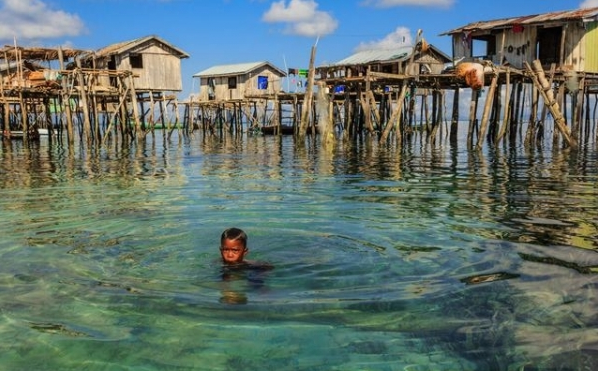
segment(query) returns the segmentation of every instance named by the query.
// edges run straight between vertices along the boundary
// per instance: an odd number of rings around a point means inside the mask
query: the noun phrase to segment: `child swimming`
[[[220,250],[222,261],[226,268],[239,269],[249,269],[266,270],[273,269],[273,267],[270,263],[245,260],[245,256],[249,252],[248,245],[248,236],[244,231],[238,228],[233,227],[227,229],[222,232],[220,244]]]

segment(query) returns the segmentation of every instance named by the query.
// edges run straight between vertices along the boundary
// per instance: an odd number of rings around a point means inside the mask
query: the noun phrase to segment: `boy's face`
[[[235,240],[227,239],[222,242],[220,249],[222,258],[224,263],[229,264],[237,264],[243,262],[244,257],[248,250],[244,245],[241,240]]]

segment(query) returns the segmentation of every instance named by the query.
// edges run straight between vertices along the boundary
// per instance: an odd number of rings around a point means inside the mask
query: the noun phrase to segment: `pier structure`
[[[552,131],[555,140],[573,146],[596,135],[596,105],[598,90],[598,74],[559,69],[554,62],[547,66],[536,60],[521,69],[508,65],[497,66],[489,61],[480,60],[447,68],[437,73],[428,72],[411,75],[409,71],[379,72],[380,66],[370,65],[365,71],[336,76],[334,68],[313,69],[320,75],[315,82],[316,91],[323,90],[329,98],[329,125],[346,139],[361,135],[374,135],[383,142],[391,136],[399,138],[415,130],[422,130],[433,140],[445,126],[451,138],[456,139],[460,123],[468,121],[468,145],[472,147],[509,138],[513,139],[524,123],[526,128],[525,141],[530,144],[542,139]],[[5,72],[0,77],[0,107],[3,137],[9,138],[15,135],[34,140],[45,130],[51,137],[72,142],[78,138],[84,143],[102,143],[111,138],[120,138],[124,141],[147,134],[157,128],[167,128],[163,133],[167,134],[176,128],[183,128],[187,133],[198,130],[216,133],[225,131],[273,134],[296,134],[300,130],[307,93],[267,92],[252,91],[238,99],[178,102],[176,96],[135,89],[133,72],[84,67],[79,60],[90,51],[69,49],[26,49],[7,47],[2,53],[5,57]],[[308,110],[307,134],[316,134],[320,112],[317,108],[317,96],[315,91]],[[482,69],[482,82],[466,78],[467,74],[477,73]],[[469,97],[469,112],[463,113],[463,98]],[[48,68],[44,63],[59,61],[59,68]],[[103,79],[111,80],[111,85],[100,84]],[[181,106],[183,118],[179,118]]]
[[[315,127],[327,127],[341,131],[344,139],[364,134],[377,136],[384,142],[391,134],[400,139],[413,130],[423,130],[433,140],[445,123],[452,139],[457,138],[460,122],[467,121],[467,145],[478,148],[487,141],[495,142],[502,139],[516,139],[516,134],[525,128],[524,142],[528,144],[535,143],[552,133],[555,144],[562,140],[564,146],[573,146],[596,136],[596,114],[598,78],[598,8],[588,8],[470,23],[442,34],[452,37],[452,56],[448,57],[425,41],[420,30],[411,50],[400,48],[357,53],[331,65],[313,66],[314,47],[310,61],[308,84],[304,92],[293,93],[280,91],[259,95],[246,95],[240,100],[220,99],[189,101],[185,121],[200,111],[203,119],[216,117],[220,120],[205,123],[204,127],[224,127],[230,131],[241,126],[226,124],[225,117],[247,118],[253,131],[261,124],[264,132],[291,132],[301,136],[306,132],[315,132]],[[323,88],[330,109],[324,111],[315,96]],[[320,112],[330,123],[320,123]],[[287,119],[282,112],[290,112]]]
[[[598,102],[598,7],[473,23],[446,32],[452,39],[452,56],[448,56],[425,40],[420,29],[413,46],[358,52],[336,63],[315,66],[316,46],[311,49],[309,69],[284,71],[265,61],[215,67],[198,73],[200,92],[179,103],[175,94],[181,91],[180,60],[189,57],[186,53],[156,36],[149,36],[112,45],[97,51],[66,49],[26,48],[7,46],[0,50],[0,122],[4,139],[21,135],[24,140],[36,139],[44,129],[54,138],[74,143],[76,139],[87,145],[104,144],[119,138],[124,142],[143,137],[160,126],[165,137],[178,127],[185,136],[197,130],[211,134],[237,133],[292,134],[300,139],[307,135],[326,134],[326,140],[349,140],[368,135],[382,142],[394,138],[399,142],[416,131],[423,132],[432,143],[442,134],[456,141],[463,122],[467,123],[467,146],[473,148],[505,140],[516,141],[519,137],[528,145],[539,143],[552,134],[554,144],[572,147],[596,138],[596,114]],[[301,89],[285,91],[283,81],[292,77],[301,82]]]
[[[49,135],[50,140],[65,140],[71,145],[77,140],[86,145],[101,145],[114,140],[126,142],[143,137],[157,128],[165,128],[164,135],[172,132],[179,124],[179,110],[176,92],[182,90],[180,71],[180,59],[188,57],[185,53],[154,35],[112,45],[96,51],[58,48],[24,48],[17,45],[7,46],[0,50],[0,119],[3,139],[37,140],[40,135]]]
[[[547,70],[542,67],[541,61],[537,60],[522,70],[507,66],[496,66],[484,62],[467,64],[473,72],[478,68],[485,70],[479,87],[471,88],[456,68],[442,73],[413,76],[369,71],[363,76],[320,80],[318,87],[327,91],[330,103],[328,115],[331,119],[330,126],[346,138],[362,135],[375,135],[383,142],[392,135],[399,139],[415,130],[423,131],[432,141],[444,127],[452,140],[456,140],[459,130],[467,130],[467,146],[479,147],[486,141],[495,143],[507,139],[516,140],[517,134],[525,128],[524,141],[528,144],[541,141],[548,135],[553,135],[555,143],[561,141],[566,146],[576,146],[579,140],[585,141],[596,136],[596,111],[598,88],[598,74],[584,73],[573,75],[569,72],[556,70],[554,64]],[[305,93],[282,93],[249,97],[243,99],[206,102],[185,102],[184,122],[190,122],[190,115],[195,115],[196,128],[213,132],[249,130],[256,133],[273,134],[296,134],[301,125],[301,113],[306,100]],[[317,100],[312,100],[307,133],[316,133],[318,125]],[[467,99],[469,110],[463,113],[463,98]],[[459,127],[462,122],[468,122],[467,128]]]

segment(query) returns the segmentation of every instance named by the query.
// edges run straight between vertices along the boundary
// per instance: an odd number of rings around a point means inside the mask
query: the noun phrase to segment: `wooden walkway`
[[[442,124],[450,125],[450,139],[457,140],[460,122],[467,121],[467,146],[479,149],[486,141],[496,143],[506,138],[515,139],[518,131],[525,126],[525,143],[530,144],[541,141],[553,129],[554,143],[569,147],[576,147],[580,141],[596,138],[596,109],[598,89],[598,74],[574,74],[555,70],[554,66],[546,70],[537,60],[532,67],[528,65],[524,71],[505,66],[488,66],[482,89],[471,89],[455,71],[415,76],[371,72],[365,76],[318,81],[319,88],[325,90],[329,99],[327,112],[318,109],[317,97],[311,103],[307,133],[316,133],[321,115],[330,118],[327,125],[345,139],[365,135],[377,136],[381,142],[392,136],[399,139],[413,130],[422,130],[433,140]],[[192,130],[201,130],[215,133],[248,131],[258,133],[273,134],[298,133],[306,99],[306,93],[282,93],[268,96],[252,96],[236,101],[185,102],[184,124]],[[468,101],[469,108],[467,117],[461,114],[464,96]],[[343,87],[342,93],[333,93],[339,85]],[[450,115],[445,114],[449,104]]]

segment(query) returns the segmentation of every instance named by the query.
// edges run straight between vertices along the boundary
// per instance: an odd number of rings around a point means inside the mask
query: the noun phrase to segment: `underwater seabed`
[[[184,140],[140,146],[121,152],[117,145],[95,153],[60,151],[47,140],[25,147],[25,141],[4,143],[0,165],[0,214],[0,338],[0,368],[11,370],[418,370],[598,370],[598,346],[596,224],[596,152],[514,148],[473,152],[441,142],[432,148],[423,141],[399,148],[365,141],[324,151],[309,140],[306,148],[296,148],[291,136],[203,137],[199,135]],[[225,278],[217,257],[220,232],[233,224],[250,233],[250,258],[270,261],[276,268],[263,274],[248,272]]]
[[[13,300],[2,304],[0,333],[5,340],[0,347],[0,362],[14,369],[59,370],[99,369],[130,370],[141,364],[144,370],[231,369],[324,370],[514,370],[593,369],[598,366],[597,347],[595,279],[589,275],[585,281],[556,265],[545,267],[540,274],[531,260],[518,267],[497,263],[492,274],[478,275],[487,280],[475,284],[466,267],[456,269],[449,277],[403,278],[403,283],[382,281],[376,289],[364,287],[350,293],[339,283],[323,290],[317,288],[291,292],[273,275],[266,286],[245,280],[223,283],[215,276],[203,276],[176,292],[155,279],[120,276],[113,281],[97,281],[81,278],[92,274],[57,264],[45,267],[34,261],[35,273],[1,277],[2,287],[11,291]],[[483,261],[505,259],[505,242],[490,242],[479,246],[488,252]],[[534,255],[540,253],[538,247],[522,245],[516,248],[518,254]],[[598,262],[589,252],[579,263]],[[464,282],[465,290],[455,290],[455,281]],[[546,276],[558,281],[558,288],[547,282]],[[498,275],[501,268],[517,274]],[[60,280],[60,290],[53,289],[56,280]]]

